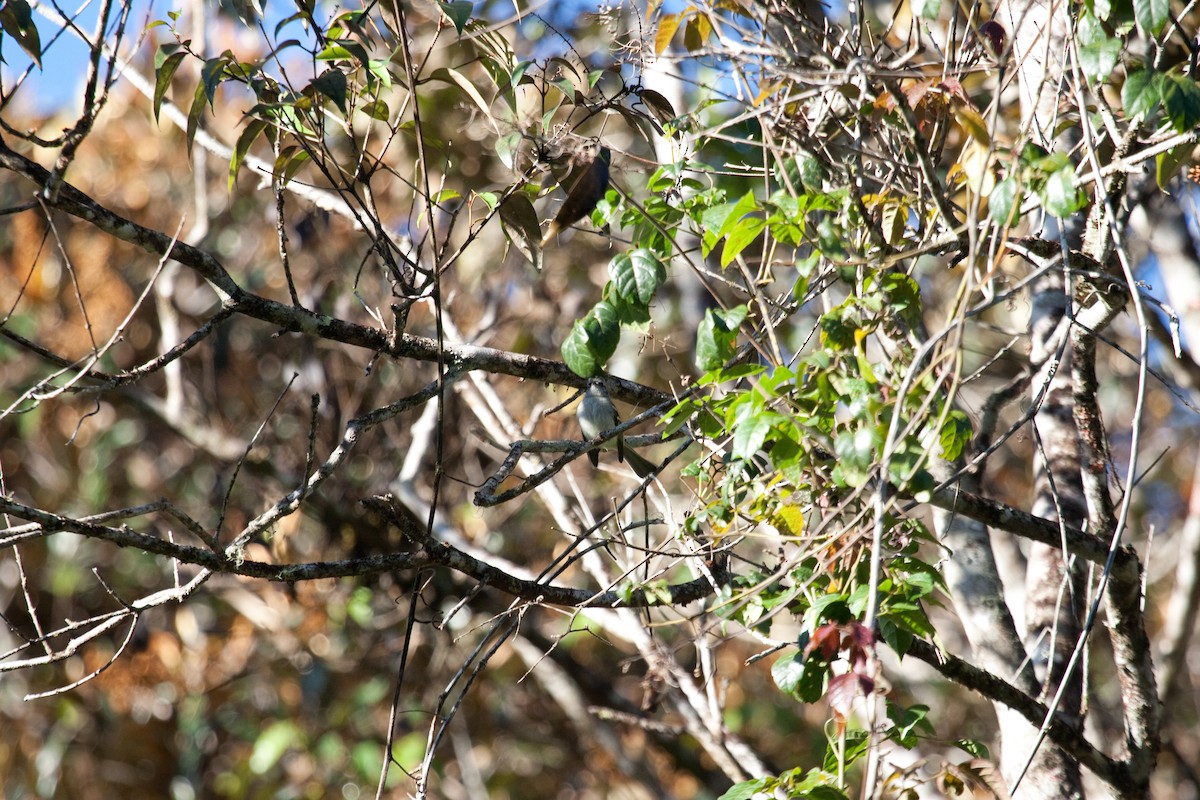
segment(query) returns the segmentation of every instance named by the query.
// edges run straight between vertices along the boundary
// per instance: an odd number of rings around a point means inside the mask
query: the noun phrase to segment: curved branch
[[[582,387],[585,382],[561,362],[497,349],[470,345],[440,344],[433,338],[404,334],[395,335],[258,296],[242,289],[216,258],[203,250],[136,223],[109,210],[75,187],[64,181],[55,197],[46,199],[47,205],[90,223],[118,239],[137,246],[158,257],[167,256],[199,274],[222,296],[225,308],[290,331],[358,347],[397,358],[406,358],[435,363],[442,361],[450,372],[479,370],[533,380]],[[11,150],[0,136],[0,167],[21,175],[43,190],[51,178],[50,173],[38,164]],[[636,405],[653,405],[671,401],[673,396],[630,381],[612,378],[609,391],[617,398]]]
[[[938,508],[957,513],[1035,542],[1057,546],[1065,539],[1073,554],[1098,565],[1104,565],[1109,557],[1109,543],[1077,528],[1058,524],[1052,521],[973,493],[951,487],[935,492],[930,502]],[[1114,557],[1112,577],[1117,580],[1137,584],[1141,570],[1136,551],[1128,544],[1117,549]]]
[[[134,531],[126,526],[112,527],[53,514],[18,503],[8,497],[0,497],[0,511],[34,521],[35,525],[0,531],[0,546],[7,543],[12,531],[19,530],[21,539],[61,532],[69,532],[171,558],[212,571],[288,583],[338,577],[363,576],[434,566],[446,566],[480,582],[527,601],[569,607],[642,608],[669,605],[686,605],[713,594],[713,584],[707,576],[652,591],[643,590],[598,592],[588,589],[567,587],[518,578],[445,543],[428,538],[422,525],[408,524],[404,515],[395,511],[388,497],[363,501],[365,506],[384,515],[416,545],[415,550],[351,559],[290,564],[271,564],[195,547],[178,544]],[[711,565],[712,574],[720,586],[730,581],[727,563],[721,560]]]
[[[1003,704],[1013,709],[1035,726],[1041,726],[1048,714],[1048,707],[996,675],[981,669],[922,640],[914,640],[906,654],[913,656],[932,667],[945,677],[982,695],[989,700]],[[1048,738],[1100,778],[1122,792],[1135,791],[1144,784],[1131,775],[1128,765],[1107,755],[1088,742],[1082,731],[1069,725],[1058,716],[1049,723],[1047,731]]]

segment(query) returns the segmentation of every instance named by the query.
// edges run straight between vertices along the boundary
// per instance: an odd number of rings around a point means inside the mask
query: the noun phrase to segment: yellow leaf
[[[760,86],[760,90],[753,102],[753,106],[760,106],[762,102],[775,93],[782,85],[782,81],[771,81],[769,82],[763,82]]]
[[[685,45],[690,53],[700,50],[711,35],[713,30],[711,21],[706,14],[698,11],[687,23],[685,30]]]
[[[805,522],[803,514],[799,507],[792,505],[785,505],[776,510],[771,519],[771,524],[783,535],[798,537],[803,533]]]
[[[955,103],[953,113],[956,120],[966,133],[973,139],[986,147],[992,142],[987,129],[986,123],[978,111],[967,105],[960,103]]]
[[[908,220],[909,210],[907,205],[898,201],[894,201],[884,204],[882,211],[881,226],[885,239],[889,245],[898,245],[903,239]]]
[[[989,196],[996,183],[995,165],[997,160],[996,155],[987,145],[972,138],[963,148],[957,164],[961,169],[965,185],[978,195],[984,197]]]
[[[684,13],[667,15],[661,18],[655,37],[655,52],[660,55],[667,49],[677,30],[683,18]]]

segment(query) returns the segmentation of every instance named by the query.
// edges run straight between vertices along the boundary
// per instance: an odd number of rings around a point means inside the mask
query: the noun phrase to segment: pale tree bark
[[[1032,512],[1066,528],[1080,528],[1114,549],[1124,537],[1124,511],[1115,509],[1110,492],[1112,463],[1096,397],[1096,338],[1124,303],[1093,293],[1085,298],[1080,291],[1079,269],[1112,270],[1134,294],[1135,313],[1144,333],[1146,325],[1123,238],[1124,223],[1119,211],[1126,187],[1122,175],[1097,184],[1092,191],[1092,224],[1085,226],[1082,212],[1064,220],[1047,220],[1041,233],[1060,247],[1041,254],[1050,268],[1034,286],[1030,324],[1031,360],[1034,367],[1035,499]],[[1071,10],[1067,4],[1008,0],[998,14],[1011,34],[1021,101],[1024,138],[1052,151],[1071,152],[1075,143],[1084,142],[1081,156],[1096,168],[1081,79],[1071,63]],[[1084,615],[1085,584],[1065,540],[1061,548],[1038,543],[1030,549],[1026,586],[1026,632],[1045,701],[1064,723],[1082,728],[1082,651],[1096,614]],[[1125,741],[1120,755],[1126,772],[1121,796],[1146,796],[1158,748],[1159,714],[1142,611],[1140,575],[1105,573],[1097,586],[1103,593],[1122,700]],[[1083,797],[1079,765],[1061,750],[1043,744],[1014,789],[1014,797]],[[1081,124],[1063,127],[1064,100],[1082,114]],[[1130,474],[1136,461],[1138,417],[1135,412]],[[1011,784],[1014,753],[1005,752],[1002,762]],[[1076,249],[1088,254],[1100,263],[1077,262]]]
[[[1147,201],[1138,207],[1130,218],[1134,240],[1143,242],[1156,259],[1170,310],[1177,315],[1182,338],[1179,365],[1190,368],[1179,380],[1190,388],[1193,400],[1197,400],[1197,354],[1200,350],[1200,256],[1187,224],[1184,208],[1195,210],[1195,191],[1179,191],[1165,195],[1154,187]],[[1181,673],[1195,629],[1200,603],[1200,482],[1193,480],[1187,519],[1178,534],[1178,546],[1171,552],[1176,563],[1174,587],[1167,601],[1158,651],[1157,685],[1164,710],[1168,710],[1186,688]]]
[[[1031,288],[1033,299],[1030,321],[1030,358],[1035,371],[1031,387],[1034,416],[1034,514],[1068,527],[1085,528],[1087,507],[1081,478],[1078,431],[1075,426],[1068,335],[1070,299],[1061,269],[1049,269]],[[1066,547],[1034,543],[1028,552],[1024,613],[1026,641],[1040,686],[1039,696],[1072,725],[1080,725],[1082,686],[1080,665],[1070,658],[1080,637],[1083,590],[1079,565],[1073,565]],[[1021,104],[1022,133],[1028,139],[1052,151],[1059,119],[1070,26],[1070,10],[1066,3],[1011,0],[999,8],[997,16],[1009,31]],[[1084,796],[1079,764],[1059,747],[1029,734],[1026,723],[1001,716],[1002,771],[1015,798],[1076,798]],[[1063,241],[1079,237],[1063,230]]]

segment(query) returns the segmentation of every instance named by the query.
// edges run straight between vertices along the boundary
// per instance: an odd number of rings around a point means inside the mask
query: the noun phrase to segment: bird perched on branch
[[[566,193],[566,199],[551,223],[542,241],[543,247],[557,234],[590,214],[607,192],[609,181],[609,168],[611,160],[611,151],[597,142],[593,142],[580,148],[570,156],[570,171],[560,183]]]
[[[584,440],[591,440],[615,428],[620,421],[604,381],[598,378],[592,378],[588,383],[586,391],[577,410],[577,417]],[[639,477],[646,477],[656,469],[655,465],[632,450],[626,451],[624,444],[624,437],[621,435],[616,438],[616,447],[619,461],[626,461]],[[599,465],[599,452],[594,450],[587,454],[594,467]]]

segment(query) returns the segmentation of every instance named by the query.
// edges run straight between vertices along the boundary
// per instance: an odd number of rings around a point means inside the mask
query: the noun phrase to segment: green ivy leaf
[[[1169,0],[1133,0],[1134,14],[1138,25],[1144,33],[1150,36],[1156,36],[1169,19],[1170,4]]]
[[[989,196],[989,204],[988,211],[990,218],[1006,228],[1015,222],[1015,212],[1019,211],[1018,183],[1015,177],[1010,176],[997,183]]]
[[[1187,76],[1171,74],[1164,77],[1162,88],[1162,100],[1166,116],[1178,133],[1184,133],[1193,129],[1200,123],[1200,89],[1194,80]]]
[[[1165,76],[1150,67],[1130,72],[1122,89],[1122,103],[1127,114],[1132,118],[1147,117],[1156,110],[1162,99],[1162,89]]]
[[[942,449],[942,457],[948,461],[955,461],[961,456],[973,433],[969,418],[962,411],[955,409],[948,413],[939,433],[939,443]]]
[[[722,794],[718,800],[750,800],[770,785],[770,779],[766,778],[759,778],[736,784]]]
[[[731,458],[749,461],[761,449],[773,425],[784,422],[783,417],[776,413],[755,408],[749,403],[741,408],[733,429],[734,436],[731,454]]]
[[[720,262],[722,268],[726,267],[734,258],[757,239],[767,224],[765,220],[757,218],[751,218],[740,221],[732,230],[725,241],[722,251]]]
[[[561,351],[564,361],[571,370],[583,378],[593,377],[602,371],[603,366],[614,353],[620,337],[620,326],[616,312],[611,305],[602,301],[594,306],[585,317],[576,321],[562,346]]]
[[[801,653],[797,651],[789,655],[781,657],[774,662],[771,668],[772,678],[779,689],[783,692],[790,695],[797,690],[800,685],[804,671],[804,661]]]
[[[648,307],[658,289],[666,280],[666,268],[663,262],[653,251],[645,248],[638,248],[626,253],[622,253],[614,257],[609,263],[609,273],[615,289],[622,300]]]
[[[699,326],[697,333],[696,362],[701,371],[708,372],[721,368],[734,354],[738,328],[747,316],[747,308],[743,305],[726,311],[709,309]]]
[[[1069,165],[1051,173],[1039,195],[1045,209],[1050,214],[1061,219],[1068,217],[1082,207],[1085,201],[1084,194],[1073,185],[1074,171]]]

